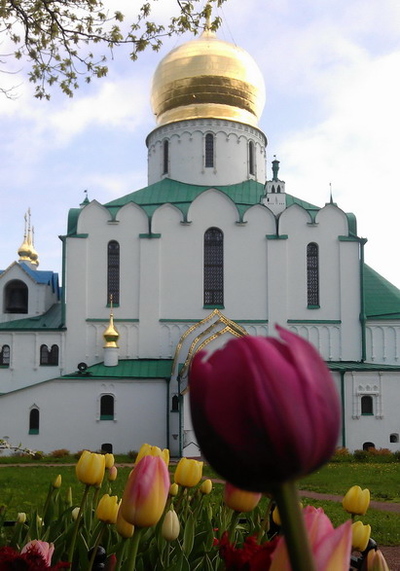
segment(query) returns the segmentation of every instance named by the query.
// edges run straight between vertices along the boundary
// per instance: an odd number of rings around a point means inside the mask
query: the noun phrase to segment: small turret
[[[274,155],[274,159],[272,162],[272,174],[273,172],[272,180],[266,182],[265,187],[265,194],[262,200],[263,204],[271,209],[275,215],[280,214],[286,207],[285,182],[279,179],[278,177],[280,161],[276,159],[276,155]]]
[[[110,367],[118,365],[118,346],[117,342],[119,338],[119,334],[116,329],[114,325],[114,321],[112,307],[112,297],[111,295],[110,303],[111,307],[109,324],[104,333],[103,332],[103,337],[105,341],[104,348],[104,365]]]

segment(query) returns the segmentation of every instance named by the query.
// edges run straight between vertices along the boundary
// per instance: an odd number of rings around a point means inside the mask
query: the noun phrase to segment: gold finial
[[[109,324],[103,335],[105,342],[104,348],[109,347],[118,347],[117,343],[119,336],[119,334],[114,325],[114,319],[112,307],[112,295],[110,295],[110,317]]]
[[[24,216],[24,237],[23,242],[18,250],[19,261],[31,261],[31,257],[32,249],[30,242],[30,208]],[[28,218],[29,215],[29,220]]]

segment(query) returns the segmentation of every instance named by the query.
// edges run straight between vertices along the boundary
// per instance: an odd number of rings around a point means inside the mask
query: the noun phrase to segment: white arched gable
[[[344,235],[348,235],[349,231],[348,224],[348,219],[344,211],[339,208],[333,204],[327,204],[319,210],[315,218],[315,222],[324,227],[324,232],[332,234],[333,236]]]
[[[86,233],[90,233],[93,229],[98,228],[98,224],[105,224],[111,219],[109,211],[97,201],[93,200],[87,205],[83,208],[79,215],[77,226],[77,234]]]
[[[223,220],[232,223],[239,221],[239,214],[235,204],[229,197],[219,190],[211,188],[197,196],[190,206],[188,214],[188,220],[195,222],[201,220],[204,227],[216,226],[220,226]]]
[[[153,233],[160,233],[167,232],[178,225],[183,221],[183,214],[178,208],[173,205],[169,203],[165,203],[156,209],[152,216],[151,227]]]
[[[243,222],[247,222],[248,225],[252,226],[256,226],[262,229],[262,232],[266,234],[274,234],[276,231],[276,220],[275,216],[272,211],[268,208],[260,204],[256,204],[248,209],[243,216]]]
[[[138,205],[132,202],[129,202],[120,208],[117,213],[116,218],[119,223],[124,226],[134,229],[135,233],[144,233],[148,231],[148,217],[145,211]]]
[[[279,234],[282,235],[288,234],[301,228],[313,222],[309,212],[299,205],[293,204],[283,211],[279,217],[278,222]]]

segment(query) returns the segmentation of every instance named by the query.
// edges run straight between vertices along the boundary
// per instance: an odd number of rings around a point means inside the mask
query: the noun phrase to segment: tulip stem
[[[316,571],[315,564],[305,526],[299,499],[297,488],[294,481],[287,481],[273,489],[273,494],[278,506],[284,536],[285,536],[289,557],[291,563],[292,571]]]
[[[73,534],[69,549],[68,556],[68,562],[71,563],[73,558],[75,545],[78,533],[80,523],[83,513],[84,506],[90,489],[90,485],[86,485],[82,498],[78,514],[76,520]]]
[[[142,528],[135,527],[134,533],[131,542],[131,548],[128,557],[126,571],[134,571],[135,569],[136,559],[139,545],[141,536]]]
[[[97,537],[94,545],[92,549],[92,552],[88,569],[88,571],[92,571],[93,566],[97,553],[98,548],[102,537],[107,525],[105,522],[102,522],[102,525]]]

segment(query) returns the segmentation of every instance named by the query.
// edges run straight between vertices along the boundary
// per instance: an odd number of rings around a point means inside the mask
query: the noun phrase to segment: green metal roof
[[[63,378],[78,378],[80,379],[88,377],[91,379],[98,378],[139,379],[163,379],[170,378],[173,361],[172,359],[138,359],[134,360],[120,360],[117,366],[112,367],[106,366],[102,363],[95,364],[87,368],[85,372],[81,373],[77,372],[68,375],[64,375]]]
[[[342,361],[335,362],[331,361],[326,363],[329,369],[334,372],[348,372],[352,371],[357,372],[372,372],[383,371],[381,372],[400,371],[400,365],[393,365],[373,363]]]
[[[242,219],[244,214],[249,207],[261,203],[261,199],[265,194],[265,188],[263,184],[252,180],[247,180],[237,184],[221,186],[192,185],[166,178],[158,182],[111,201],[103,205],[109,210],[112,218],[116,217],[119,209],[130,202],[134,203],[143,208],[147,215],[151,217],[156,209],[163,204],[171,204],[182,211],[185,221],[191,203],[202,193],[211,189],[216,189],[228,196],[237,206],[240,219]],[[74,208],[69,210],[67,236],[77,236],[77,226],[81,208]],[[321,208],[286,193],[287,205],[297,204],[304,208],[313,216]]]
[[[364,266],[364,281],[365,303],[365,312],[368,320],[385,320],[400,319],[400,290],[366,264]]]
[[[3,330],[12,331],[53,330],[59,330],[62,328],[61,319],[61,303],[56,303],[44,314],[39,316],[31,317],[0,323],[0,331],[5,331]]]

